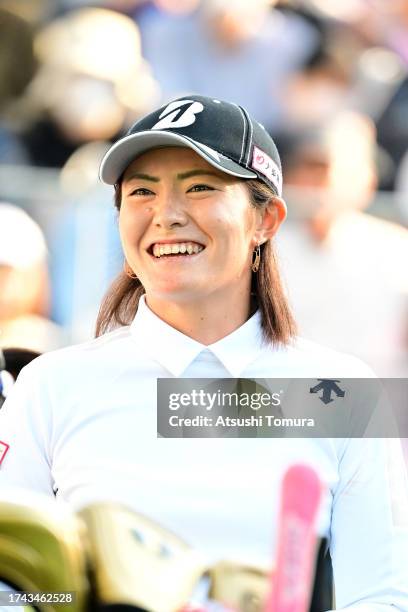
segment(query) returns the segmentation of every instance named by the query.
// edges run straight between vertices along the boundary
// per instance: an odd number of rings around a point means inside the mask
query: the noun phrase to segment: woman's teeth
[[[170,255],[185,254],[189,255],[196,254],[203,250],[204,248],[203,246],[193,243],[187,242],[189,243],[156,244],[153,245],[153,255],[156,257],[160,257],[164,255]]]

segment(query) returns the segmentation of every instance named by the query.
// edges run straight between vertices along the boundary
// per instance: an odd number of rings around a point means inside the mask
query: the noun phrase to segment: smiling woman
[[[158,315],[167,320],[171,315],[169,303],[173,302],[174,319],[170,324],[187,334],[193,319],[199,321],[198,337],[207,345],[234,330],[247,319],[249,312],[259,308],[262,314],[263,334],[269,342],[286,344],[295,333],[295,327],[282,286],[271,238],[277,231],[286,214],[285,204],[268,185],[258,180],[243,180],[217,170],[191,149],[166,147],[143,154],[128,166],[115,186],[115,205],[119,213],[119,225],[127,264],[135,274],[122,273],[110,291],[101,308],[97,324],[97,336],[119,325],[127,325],[133,320],[141,295],[146,292],[146,301]],[[230,313],[222,331],[220,312]],[[258,248],[257,273],[252,273]],[[141,249],[138,255],[136,248],[138,231]]]
[[[0,436],[7,453],[1,457],[0,484],[15,484],[66,500],[77,509],[99,500],[114,502],[148,516],[202,551],[209,563],[233,557],[272,566],[271,548],[277,537],[275,521],[279,504],[281,477],[289,463],[309,463],[318,473],[326,491],[315,530],[327,538],[333,570],[337,607],[356,612],[408,612],[408,494],[399,439],[323,437],[317,438],[280,438],[279,426],[295,415],[290,401],[273,407],[273,433],[266,438],[251,405],[239,406],[233,413],[217,408],[233,425],[218,429],[204,405],[182,403],[177,412],[182,426],[161,428],[160,380],[173,388],[184,401],[191,383],[203,378],[216,395],[234,396],[236,389],[261,383],[272,392],[300,382],[303,390],[301,424],[321,402],[315,392],[316,378],[340,381],[342,390],[349,378],[372,378],[373,372],[359,360],[298,338],[279,276],[273,243],[285,215],[280,160],[274,142],[261,125],[235,104],[197,95],[173,101],[142,118],[105,154],[100,171],[101,180],[113,186],[126,268],[112,286],[101,307],[95,340],[41,356],[24,369],[0,412]],[[327,426],[336,410],[344,415],[343,393],[333,398],[323,417]],[[303,550],[304,541],[296,540],[295,550]],[[361,412],[373,410],[374,401]],[[202,428],[194,430],[195,418]]]

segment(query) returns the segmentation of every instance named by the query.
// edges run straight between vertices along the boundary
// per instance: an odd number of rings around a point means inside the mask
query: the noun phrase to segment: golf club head
[[[207,568],[199,555],[180,538],[149,519],[124,507],[109,503],[97,503],[82,509],[79,514],[87,527],[87,546],[90,560],[96,610],[137,610],[149,612],[175,612],[180,610],[189,600],[199,580],[206,573]]]
[[[216,600],[224,605],[227,609],[231,609],[240,612],[261,612],[264,608],[270,585],[270,570],[248,565],[241,564],[230,561],[222,561],[211,567],[209,573],[211,585],[209,595],[210,599]]]
[[[89,589],[86,574],[86,559],[82,543],[85,527],[67,506],[48,497],[25,490],[6,487],[1,489],[0,500],[0,582],[5,583],[19,591],[50,593],[74,592],[73,602],[67,601],[64,605],[65,612],[82,612],[86,610]],[[61,608],[50,601],[40,602],[33,604],[44,612],[57,612]]]

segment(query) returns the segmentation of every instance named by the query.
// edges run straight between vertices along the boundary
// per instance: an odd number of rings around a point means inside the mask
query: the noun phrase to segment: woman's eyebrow
[[[161,180],[157,177],[153,176],[143,173],[135,172],[133,172],[124,178],[124,182],[127,182],[133,179],[140,179],[149,181],[154,182],[158,182]]]
[[[217,178],[221,178],[220,177],[219,173],[213,172],[209,170],[194,169],[183,173],[178,174],[177,177],[178,180],[182,180],[196,176],[200,176],[205,175],[213,176]]]
[[[177,174],[176,177],[179,180],[184,180],[196,176],[201,176],[206,175],[213,176],[217,178],[221,178],[219,174],[210,170],[200,169],[193,169],[186,172]],[[140,179],[150,181],[155,183],[160,182],[160,178],[155,176],[150,175],[145,173],[137,172],[132,172],[127,176],[125,177],[123,182],[127,182],[133,179]]]

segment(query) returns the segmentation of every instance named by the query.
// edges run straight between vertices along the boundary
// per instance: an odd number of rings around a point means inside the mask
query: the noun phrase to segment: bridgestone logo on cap
[[[180,100],[169,103],[159,116],[159,121],[150,129],[154,130],[173,129],[190,126],[196,121],[196,115],[200,113],[204,110],[204,106],[199,102],[192,100]]]
[[[254,146],[252,162],[251,167],[261,173],[273,183],[277,190],[278,194],[281,194],[282,188],[282,176],[278,166],[265,152],[258,148],[259,147]]]

